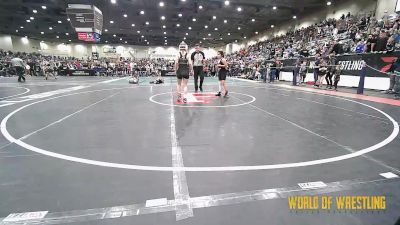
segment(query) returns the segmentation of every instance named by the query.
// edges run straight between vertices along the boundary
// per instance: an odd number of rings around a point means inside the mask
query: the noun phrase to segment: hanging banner
[[[393,52],[391,53],[382,54],[368,53],[364,54],[344,55],[336,56],[337,62],[341,67],[342,71],[342,74],[348,75],[359,76],[362,69],[362,62],[365,61],[367,65],[367,69],[366,74],[367,77],[387,77],[386,73],[390,68],[392,63],[400,57],[400,52]],[[283,66],[294,66],[297,60],[298,59],[286,59],[284,60],[280,60],[283,64]],[[311,57],[306,60],[308,60],[310,65],[314,65],[315,57]],[[283,68],[282,71],[290,72],[294,68]],[[270,62],[269,60],[265,62]]]

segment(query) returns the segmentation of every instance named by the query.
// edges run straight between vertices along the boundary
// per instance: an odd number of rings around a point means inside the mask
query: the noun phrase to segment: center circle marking
[[[333,162],[335,162],[360,156],[376,150],[388,144],[396,138],[399,133],[399,125],[393,118],[386,113],[372,106],[360,102],[336,96],[326,96],[329,97],[335,98],[365,106],[382,114],[392,122],[393,126],[393,131],[386,139],[372,146],[347,154],[334,157],[315,160],[292,163],[246,166],[235,166],[213,167],[172,167],[152,166],[148,166],[128,164],[124,164],[93,160],[70,156],[53,152],[33,146],[13,137],[7,130],[7,121],[16,113],[30,106],[43,102],[68,96],[104,91],[109,89],[105,89],[103,90],[96,90],[67,94],[49,98],[31,103],[23,106],[15,110],[9,114],[1,121],[0,128],[1,132],[6,139],[12,143],[14,143],[26,149],[37,153],[56,158],[79,163],[104,167],[124,169],[150,171],[165,171],[169,172],[174,171],[203,172],[243,171],[250,171],[289,168],[300,167],[323,164]]]

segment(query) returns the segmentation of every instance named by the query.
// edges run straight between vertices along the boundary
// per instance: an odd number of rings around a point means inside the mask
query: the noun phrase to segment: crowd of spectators
[[[98,75],[113,76],[122,76],[130,74],[135,71],[144,76],[152,75],[161,71],[173,70],[174,61],[160,58],[152,59],[148,58],[144,59],[134,59],[130,58],[128,59],[120,57],[116,59],[106,58],[92,59],[94,58],[80,59],[74,57],[52,56],[47,56],[37,53],[29,53],[5,51],[0,50],[0,76],[11,76],[15,75],[15,72],[11,65],[11,60],[14,58],[20,58],[28,65],[27,73],[34,76],[45,76],[47,71],[52,71],[57,72],[58,75],[69,75],[75,71],[80,70],[91,70]]]
[[[352,15],[349,13],[346,15],[342,15],[340,19],[327,19],[308,27],[295,30],[291,30],[284,35],[276,37],[266,41],[262,41],[236,52],[227,56],[231,69],[231,75],[239,75],[248,78],[253,79],[257,78],[257,73],[263,65],[264,61],[270,61],[279,65],[280,60],[294,58],[303,58],[314,57],[318,55],[323,58],[328,57],[332,52],[336,55],[349,54],[374,53],[384,53],[400,49],[400,17],[396,14],[389,15],[386,13],[379,21],[371,14]],[[294,65],[284,65],[288,67]]]

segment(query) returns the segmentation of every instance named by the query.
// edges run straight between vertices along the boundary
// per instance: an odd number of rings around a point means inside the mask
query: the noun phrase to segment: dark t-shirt
[[[378,51],[382,51],[386,50],[386,47],[388,39],[387,37],[383,38],[378,38],[376,43],[376,47],[375,50]]]
[[[377,39],[374,37],[370,38],[368,38],[367,41],[366,48],[366,52],[371,52],[371,46],[372,48],[371,44],[375,43],[375,44],[377,43]]]
[[[309,51],[306,49],[302,49],[300,53],[300,55],[305,56],[303,57],[308,57],[309,55]]]

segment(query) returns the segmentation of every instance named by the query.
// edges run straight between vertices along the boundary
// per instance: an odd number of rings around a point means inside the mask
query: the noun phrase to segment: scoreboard
[[[100,40],[100,35],[98,33],[92,32],[78,32],[78,40],[81,40],[89,42],[99,42]]]
[[[95,33],[100,34],[102,33],[103,23],[103,15],[101,11],[97,7],[93,5],[75,4],[69,4],[66,10],[68,16],[70,20],[72,26],[75,30],[77,32]]]

